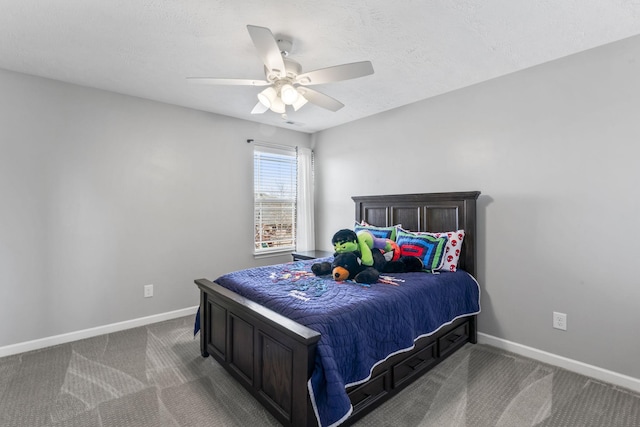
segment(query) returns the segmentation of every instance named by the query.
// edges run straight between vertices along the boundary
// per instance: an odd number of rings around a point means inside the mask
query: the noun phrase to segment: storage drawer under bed
[[[377,400],[387,394],[390,388],[389,385],[388,375],[384,373],[373,378],[365,383],[350,390],[348,394],[355,411],[372,404]]]
[[[465,343],[469,341],[470,333],[470,325],[468,321],[462,324],[438,339],[438,356],[442,357],[454,351]]]
[[[414,376],[419,376],[422,371],[434,365],[437,361],[437,347],[435,342],[431,342],[424,348],[420,350],[411,357],[393,366],[393,386],[397,388],[400,384]]]

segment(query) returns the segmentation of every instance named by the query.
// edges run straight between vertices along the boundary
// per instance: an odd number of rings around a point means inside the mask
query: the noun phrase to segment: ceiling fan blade
[[[286,77],[286,71],[284,62],[275,38],[270,29],[263,27],[248,25],[247,26],[248,31],[261,59],[269,71],[279,74],[279,77]]]
[[[262,114],[268,110],[268,109],[270,109],[260,102],[258,102],[254,107],[252,111],[251,110],[251,114]]]
[[[234,85],[257,86],[265,86],[271,84],[265,80],[239,79],[218,78],[202,77],[187,77],[187,81],[190,83],[204,84],[215,85]]]
[[[312,103],[316,105],[329,110],[335,112],[344,107],[344,104],[329,96],[315,90],[306,87],[304,88],[298,88],[303,97]]]
[[[327,83],[357,78],[369,75],[374,73],[371,61],[363,61],[361,62],[349,63],[325,68],[312,71],[298,75],[295,82],[304,85],[311,85]]]

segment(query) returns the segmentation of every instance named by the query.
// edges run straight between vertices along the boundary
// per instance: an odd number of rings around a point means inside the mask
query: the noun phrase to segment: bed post
[[[206,358],[210,356],[207,350],[208,335],[210,332],[208,327],[204,327],[209,323],[207,321],[208,317],[208,313],[206,305],[206,294],[202,289],[200,292],[200,306],[199,310],[200,334],[200,349],[202,357]]]
[[[473,315],[475,316],[470,317],[469,326],[469,342],[473,344],[477,344],[477,315]]]

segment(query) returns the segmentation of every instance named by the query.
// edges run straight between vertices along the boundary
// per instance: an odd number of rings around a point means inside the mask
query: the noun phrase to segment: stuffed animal
[[[312,272],[317,275],[325,275],[330,273],[333,279],[337,281],[353,280],[358,283],[372,284],[377,282],[380,275],[379,271],[372,267],[363,266],[354,252],[348,252],[335,255],[332,263],[326,262],[316,263],[312,265]]]
[[[369,230],[360,230],[357,234],[358,245],[361,255],[362,264],[368,266],[372,266],[381,272],[388,273],[413,272],[423,271],[424,266],[422,260],[414,256],[401,256],[401,251],[397,244],[393,241],[389,239],[377,238]],[[380,254],[385,254],[381,257],[380,258]],[[390,255],[387,259],[386,255]]]
[[[360,247],[356,233],[352,230],[348,229],[341,229],[334,234],[332,238],[332,243],[334,247],[335,255],[342,253],[352,252],[356,254],[357,258],[361,256]]]
[[[383,256],[381,257],[376,256],[377,265],[373,262],[367,266],[363,264],[361,259],[360,244],[358,241],[358,237],[354,231],[347,228],[343,228],[335,233],[331,239],[335,253],[333,254],[334,258],[334,263],[326,262],[328,261],[316,263],[311,266],[311,271],[317,276],[323,276],[331,273],[334,279],[339,280],[346,280],[345,275],[345,271],[349,273],[346,277],[353,278],[366,267],[373,268],[377,273],[371,272],[367,275],[362,276],[362,278],[367,277],[374,282],[377,281],[380,274],[376,267],[380,268],[383,267],[386,261]],[[342,273],[337,275],[332,272],[337,259],[337,265],[347,263]],[[349,254],[352,256],[341,258],[339,256]],[[373,261],[373,256],[370,257]],[[376,276],[374,281],[373,276]]]
[[[358,245],[361,255],[362,263],[368,266],[372,266],[375,261],[373,257],[374,253],[379,252],[388,253],[392,253],[397,247],[392,240],[383,238],[377,238],[369,230],[360,230],[356,235],[357,237]],[[399,258],[399,249],[394,255],[396,260]]]
[[[394,261],[387,262],[381,272],[388,273],[416,272],[424,271],[424,264],[421,259],[415,256],[401,256],[398,260]]]
[[[318,276],[331,274],[335,280],[345,280],[345,274],[349,279],[359,277],[356,281],[360,283],[375,283],[378,279],[380,273],[394,273],[422,271],[423,263],[419,258],[411,256],[400,257],[399,250],[396,244],[388,239],[375,238],[370,232],[363,230],[357,234],[351,229],[342,229],[335,233],[332,239],[335,251],[333,263],[323,262],[313,264],[311,268],[313,273]],[[383,252],[386,248],[394,250],[392,261],[388,261]],[[345,263],[343,271],[336,275],[336,268],[340,266]],[[365,250],[368,263],[363,260],[361,249]],[[339,257],[347,254],[353,255],[348,257]],[[353,264],[354,258],[358,265]]]
[[[362,265],[353,251],[335,255],[333,262],[326,262],[316,263],[312,265],[312,272],[319,276],[331,274],[332,278],[337,281],[353,280],[358,283],[371,284],[378,282],[381,272],[375,268]],[[389,273],[394,273],[414,271],[422,271],[423,265],[422,261],[416,257],[411,256],[407,257],[402,257],[397,261],[386,263],[382,272]],[[378,255],[384,259],[378,250]]]
[[[396,260],[401,256],[395,242],[389,239],[377,238],[367,230],[362,230],[357,233],[349,229],[341,229],[332,236],[332,243],[334,246],[335,255],[342,253],[351,252],[355,253],[357,257],[361,259],[362,264],[366,266],[372,266],[376,268],[381,268],[379,257],[374,258],[374,253],[381,252],[389,256],[389,258],[385,257],[385,261]]]

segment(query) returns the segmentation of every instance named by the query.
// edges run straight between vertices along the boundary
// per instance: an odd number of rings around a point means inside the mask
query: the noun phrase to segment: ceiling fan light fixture
[[[280,114],[282,114],[286,112],[286,107],[284,103],[280,98],[276,97],[271,104],[270,109],[274,112]]]
[[[358,78],[370,75],[374,73],[373,67],[370,61],[363,61],[343,64],[314,70],[303,73],[301,65],[297,62],[287,58],[292,46],[292,39],[284,38],[276,39],[269,28],[252,25],[246,25],[249,35],[263,64],[265,79],[261,80],[239,78],[187,77],[189,82],[198,82],[212,85],[255,86],[266,87],[257,96],[258,101],[250,114],[261,114],[269,110],[279,114],[284,114],[289,104],[296,112],[308,102],[330,111],[335,112],[345,106],[339,101],[308,86]]]
[[[298,95],[297,99],[292,105],[294,109],[294,111],[297,111],[309,101],[300,93],[298,93]]]
[[[264,90],[257,95],[258,99],[265,107],[270,108],[277,99],[278,99],[276,90],[271,86],[270,86]]]
[[[280,90],[280,96],[284,104],[288,105],[292,105],[299,99],[299,94],[297,90],[292,85],[287,83],[282,86]]]

